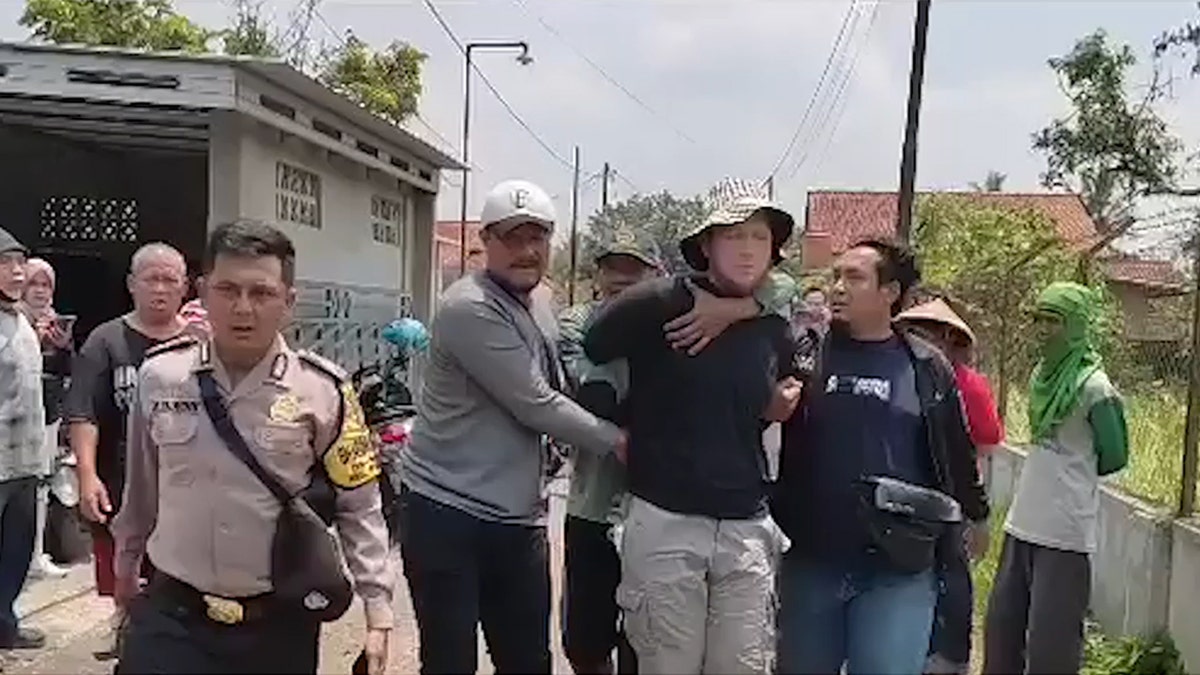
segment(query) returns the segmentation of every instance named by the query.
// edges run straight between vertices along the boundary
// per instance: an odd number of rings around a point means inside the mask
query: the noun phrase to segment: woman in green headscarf
[[[1005,539],[989,605],[985,631],[985,673],[1078,673],[1082,656],[1083,625],[1090,594],[1090,554],[1095,552],[1099,478],[1123,468],[1127,462],[1128,438],[1121,398],[1105,373],[1094,340],[1096,296],[1089,288],[1075,283],[1061,282],[1048,286],[1038,298],[1034,315],[1041,355],[1031,380],[1029,416],[1033,439],[1005,525]]]

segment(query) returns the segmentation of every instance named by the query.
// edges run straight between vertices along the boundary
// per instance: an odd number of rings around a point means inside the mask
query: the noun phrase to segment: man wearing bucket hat
[[[566,552],[566,590],[564,594],[564,647],[576,673],[612,672],[611,654],[616,646],[618,673],[636,672],[636,658],[618,626],[619,610],[614,597],[620,577],[620,562],[615,542],[619,537],[617,524],[623,515],[626,500],[624,469],[613,459],[582,453],[575,455],[565,528]],[[583,338],[587,325],[600,308],[628,288],[662,272],[662,260],[657,243],[646,230],[621,227],[604,233],[599,239],[596,259],[598,299],[569,308],[560,316],[560,349],[581,405],[606,419],[624,423],[623,405],[628,389],[628,363],[622,359],[601,365],[590,364],[583,353]],[[696,286],[691,289],[696,301],[690,310],[664,325],[667,339],[674,349],[696,355],[733,324],[765,313],[786,313],[795,291],[791,277],[780,272],[763,281],[752,297],[717,297]]]
[[[588,412],[566,395],[567,384],[556,349],[556,322],[548,304],[536,290],[545,274],[556,215],[551,199],[541,188],[525,180],[500,182],[487,196],[481,216],[487,268],[461,277],[445,291],[431,326],[431,341],[411,443],[401,455],[401,553],[419,627],[421,672],[474,672],[477,666],[477,625],[482,622],[493,664],[499,672],[549,673],[550,585],[546,525],[545,467],[549,458],[547,436],[587,453],[624,453],[625,435],[620,429]]]
[[[980,474],[985,454],[1003,441],[1004,433],[993,394],[985,376],[971,367],[972,352],[976,341],[974,332],[943,298],[935,296],[900,313],[895,320],[902,329],[912,331],[927,339],[941,350],[951,362],[965,410],[970,437],[979,452]],[[941,562],[940,576],[941,580],[925,673],[949,675],[968,672],[971,652],[973,598],[968,556],[980,556],[987,547],[987,528],[977,528],[963,532],[972,539],[965,538],[960,546],[956,540]]]
[[[640,671],[659,673],[767,673],[773,662],[773,599],[775,561],[784,541],[766,509],[766,464],[761,435],[768,421],[786,419],[800,394],[794,377],[794,349],[786,319],[776,313],[762,314],[729,327],[694,357],[674,349],[663,331],[663,322],[682,313],[694,303],[693,286],[723,298],[750,298],[763,281],[793,229],[793,217],[772,204],[755,184],[726,178],[708,193],[706,220],[682,239],[681,250],[695,274],[644,283],[625,292],[598,312],[584,339],[585,353],[594,364],[627,359],[631,377],[627,408],[631,445],[628,454],[629,503],[621,541],[622,575],[617,594],[627,635],[636,652]]]
[[[986,526],[988,503],[978,473],[951,364],[932,344],[914,335],[897,333],[892,320],[920,275],[914,255],[905,245],[883,240],[864,240],[850,247],[835,260],[830,291],[832,318],[830,331],[821,344],[810,381],[798,410],[784,426],[780,475],[771,508],[793,544],[781,562],[779,673],[846,672],[909,675],[924,671],[937,596],[937,563],[963,519]]]
[[[1089,603],[1091,575],[1090,556],[1097,548],[1098,479],[1123,469],[1128,459],[1128,436],[1122,399],[1103,369],[1095,338],[1097,298],[1092,290],[1077,283],[1061,282],[1049,285],[1037,299],[1033,321],[1041,355],[1031,378],[1028,412],[1032,441],[1005,524],[1005,538],[986,616],[984,673],[1078,673],[1081,665],[1085,617]]]
[[[36,533],[38,479],[44,472],[43,448],[45,415],[42,396],[42,350],[36,332],[20,308],[20,300],[24,289],[27,249],[6,230],[0,228],[0,367],[8,376],[0,380],[0,417],[4,422],[0,438],[0,523],[0,649],[18,649],[39,648],[45,644],[45,636],[38,630],[20,627],[14,604],[26,579],[32,558]]]

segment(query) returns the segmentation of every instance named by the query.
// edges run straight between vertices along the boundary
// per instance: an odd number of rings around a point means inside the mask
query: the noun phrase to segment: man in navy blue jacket
[[[885,241],[865,241],[848,249],[834,264],[831,292],[832,325],[798,410],[785,427],[780,479],[772,509],[793,544],[781,567],[779,673],[834,673],[845,664],[849,673],[914,675],[923,671],[937,593],[933,561],[937,543],[915,552],[927,554],[929,564],[913,565],[910,557],[896,555],[895,540],[881,541],[872,526],[872,506],[863,497],[862,477],[883,476],[954,498],[975,526],[968,529],[974,538],[986,531],[987,501],[976,470],[974,448],[968,436],[951,364],[933,346],[917,337],[895,333],[891,322],[906,292],[920,278],[910,251]],[[904,542],[907,554],[922,547],[919,540]]]

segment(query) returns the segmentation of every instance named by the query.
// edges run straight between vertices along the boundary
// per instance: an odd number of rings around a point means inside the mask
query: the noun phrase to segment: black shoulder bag
[[[321,518],[313,504],[316,497],[305,493],[322,490],[332,495],[328,479],[320,467],[314,469],[311,486],[297,495],[290,494],[279,481],[260,463],[234,425],[211,372],[201,371],[198,375],[204,406],[215,430],[230,451],[250,469],[258,479],[280,502],[282,509],[278,518],[271,551],[271,575],[275,598],[285,610],[321,622],[335,621],[345,614],[353,600],[353,586],[345,571],[338,545],[326,519]]]

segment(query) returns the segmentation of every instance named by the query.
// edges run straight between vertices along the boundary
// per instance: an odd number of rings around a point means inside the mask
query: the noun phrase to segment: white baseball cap
[[[555,208],[550,197],[542,188],[531,182],[523,180],[507,180],[496,185],[487,195],[481,214],[481,226],[501,235],[523,224],[532,223],[540,225],[549,232],[553,232],[557,217]]]

